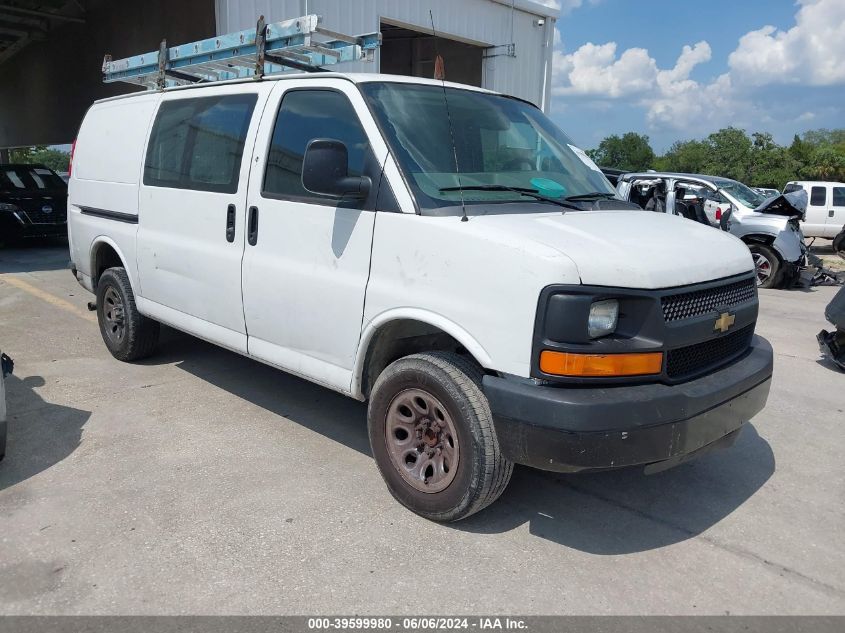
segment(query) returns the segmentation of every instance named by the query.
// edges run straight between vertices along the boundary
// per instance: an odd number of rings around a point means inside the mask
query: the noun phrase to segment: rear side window
[[[282,198],[306,198],[321,199],[322,197],[307,191],[302,184],[302,168],[305,151],[309,142],[316,138],[330,138],[342,141],[348,149],[349,176],[363,176],[370,146],[359,119],[347,97],[339,92],[328,90],[294,90],[284,95],[275,124],[266,166],[262,193],[267,197]]]
[[[820,186],[815,186],[811,188],[810,204],[814,206],[822,206],[826,204],[826,194],[827,192],[826,187]]]
[[[833,187],[833,206],[845,206],[845,187]]]
[[[238,188],[238,181],[247,131],[257,99],[255,94],[228,95],[168,101],[161,104],[152,130],[144,168],[144,185],[227,193],[235,193]]]

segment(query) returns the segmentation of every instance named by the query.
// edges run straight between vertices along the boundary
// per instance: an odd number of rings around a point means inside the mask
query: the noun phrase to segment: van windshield
[[[455,189],[460,185],[463,189],[463,199],[466,205],[524,201],[526,211],[534,211],[534,205],[549,203],[506,190],[471,190],[472,187],[507,187],[525,189],[553,199],[594,194],[611,196],[616,192],[593,161],[562,132],[537,108],[513,98],[455,88],[444,87],[429,85],[373,82],[359,85],[407,179],[421,211],[460,205],[461,192]]]

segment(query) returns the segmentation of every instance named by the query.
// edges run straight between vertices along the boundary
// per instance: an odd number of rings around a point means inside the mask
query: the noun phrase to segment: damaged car
[[[835,328],[833,332],[821,330],[817,336],[818,341],[822,355],[833,361],[841,370],[845,371],[845,288],[841,288],[825,309],[825,317]]]
[[[803,268],[807,266],[807,250],[800,224],[806,210],[807,192],[799,191],[768,198],[739,182],[731,179],[695,174],[661,173],[628,173],[620,177],[617,187],[619,196],[644,208],[673,214],[726,230],[746,243],[754,259],[758,287],[775,288],[789,286],[799,280]],[[699,191],[699,197],[690,199],[687,195],[689,191]]]

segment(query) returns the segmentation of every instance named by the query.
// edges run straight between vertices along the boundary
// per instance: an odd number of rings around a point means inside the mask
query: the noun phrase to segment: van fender
[[[89,271],[91,274],[92,285],[94,281],[96,262],[95,254],[102,243],[111,247],[117,255],[126,271],[134,294],[138,296],[134,275],[134,270],[129,267],[127,263],[127,259],[118,244],[111,238],[106,235],[99,235],[93,239],[89,252]]]
[[[476,361],[486,368],[492,368],[493,362],[489,354],[479,342],[468,332],[456,323],[441,315],[430,311],[416,308],[403,307],[387,310],[373,317],[365,326],[362,332],[353,368],[352,381],[350,388],[350,396],[363,401],[362,380],[369,347],[378,331],[384,326],[393,321],[404,320],[411,320],[418,321],[437,328],[449,335],[461,344]]]

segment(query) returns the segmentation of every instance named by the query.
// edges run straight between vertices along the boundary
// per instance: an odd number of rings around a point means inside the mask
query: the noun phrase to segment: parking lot
[[[435,525],[405,510],[387,493],[369,454],[364,405],[183,334],[166,329],[155,358],[133,365],[114,361],[102,343],[88,295],[66,269],[66,245],[0,250],[0,348],[16,360],[15,373],[8,381],[9,443],[0,471],[0,612],[7,614],[343,613],[730,614],[845,614],[845,477],[842,466],[845,417],[845,376],[820,359],[814,335],[827,325],[822,312],[837,288],[762,291],[758,330],[775,348],[775,374],[768,407],[749,424],[734,447],[651,477],[634,470],[586,475],[558,475],[518,467],[504,496],[487,510],[455,525]]]

